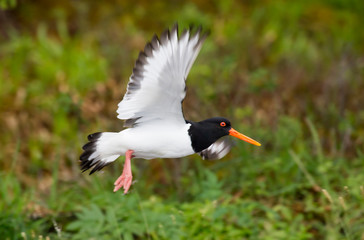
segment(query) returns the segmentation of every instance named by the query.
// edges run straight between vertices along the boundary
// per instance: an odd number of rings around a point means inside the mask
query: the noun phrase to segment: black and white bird
[[[207,35],[202,33],[200,28],[195,31],[185,29],[179,37],[177,24],[170,30],[163,31],[159,39],[155,34],[150,43],[146,44],[144,51],[140,52],[128,84],[126,94],[118,105],[117,114],[119,119],[125,120],[124,125],[125,129],[119,132],[98,132],[88,136],[89,142],[82,147],[84,151],[80,157],[81,163],[81,170],[85,171],[92,168],[90,175],[114,161],[121,155],[125,155],[124,169],[121,175],[115,182],[114,192],[123,187],[126,194],[132,183],[132,174],[130,161],[133,157],[146,159],[161,158],[178,158],[197,153],[205,159],[219,159],[225,156],[231,148],[231,142],[223,136],[230,135],[255,145],[260,146],[258,142],[240,133],[233,129],[229,120],[222,117],[216,117],[197,122],[186,120],[183,115],[182,104],[186,94],[186,78],[196,58]]]

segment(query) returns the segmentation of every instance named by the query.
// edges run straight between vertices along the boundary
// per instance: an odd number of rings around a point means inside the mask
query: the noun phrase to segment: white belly
[[[186,156],[195,153],[191,145],[190,135],[189,137],[188,132],[190,124],[185,124],[181,125],[166,125],[154,126],[148,125],[126,129],[120,132],[118,137],[117,144],[123,155],[128,150],[132,150],[134,151],[133,155],[137,158],[151,159],[154,158],[177,158]]]

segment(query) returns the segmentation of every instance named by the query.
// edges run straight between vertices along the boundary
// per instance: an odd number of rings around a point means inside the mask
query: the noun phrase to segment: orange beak
[[[258,142],[242,134],[235,130],[236,129],[231,128],[229,131],[229,135],[233,136],[234,137],[238,138],[249,143],[253,144],[257,146],[261,146],[262,145]]]

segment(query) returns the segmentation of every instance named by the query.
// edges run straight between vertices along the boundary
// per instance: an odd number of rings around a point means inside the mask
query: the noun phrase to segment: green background
[[[30,1],[0,0],[0,235],[3,239],[363,239],[364,235],[364,31],[364,4],[363,0],[229,1]],[[98,131],[120,131],[123,123],[116,118],[117,103],[121,100],[138,53],[155,33],[159,33],[178,22],[181,30],[193,24],[211,32],[189,74],[187,97],[183,105],[186,118],[197,121],[214,116],[225,116],[231,120],[234,128],[262,143],[260,148],[238,140],[230,154],[221,160],[208,162],[196,155],[180,159],[132,160],[135,182],[128,195],[112,192],[114,181],[122,172],[123,158],[93,176],[80,172],[78,159],[87,134]]]

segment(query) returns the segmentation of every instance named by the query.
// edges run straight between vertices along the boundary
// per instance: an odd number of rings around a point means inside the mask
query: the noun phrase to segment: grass
[[[149,183],[150,178],[139,173],[140,169],[134,166],[135,175],[138,180],[130,194],[126,195],[112,193],[112,172],[108,171],[92,177],[85,175],[76,182],[65,183],[59,176],[58,164],[52,171],[52,186],[49,193],[42,199],[35,197],[34,188],[22,190],[20,182],[13,173],[6,174],[2,183],[3,219],[2,230],[7,229],[3,236],[7,236],[11,239],[21,239],[22,234],[31,239],[38,239],[40,235],[61,239],[84,239],[93,236],[105,239],[219,239],[243,237],[253,239],[267,239],[271,237],[278,239],[308,239],[319,237],[331,237],[335,238],[339,235],[344,239],[356,239],[360,237],[363,224],[361,207],[363,200],[363,193],[360,189],[360,184],[363,180],[358,168],[357,175],[346,178],[337,178],[338,175],[346,176],[347,171],[354,173],[344,162],[337,166],[331,166],[330,173],[322,174],[319,168],[308,169],[317,163],[293,152],[284,156],[284,150],[275,156],[257,152],[251,156],[251,147],[242,144],[235,147],[230,159],[217,162],[206,166],[196,157],[174,161],[180,161],[184,164],[191,165],[193,161],[198,161],[195,166],[189,166],[177,183],[182,190],[180,195],[172,182]],[[163,196],[159,191],[168,191],[168,196]],[[336,160],[323,158],[323,163]],[[168,168],[164,174],[173,175]],[[324,191],[319,186],[329,189]]]
[[[50,8],[45,2],[30,4],[11,1],[0,1],[0,7],[4,6],[4,39],[0,39],[0,145],[0,236],[5,239],[361,239],[364,235],[364,177],[363,173],[364,113],[362,106],[364,85],[363,46],[364,35],[360,30],[363,6],[362,1],[312,1],[245,3],[223,1],[212,4],[189,2],[172,4],[165,2],[144,3],[138,6],[122,0],[117,4],[107,2],[97,3],[93,6],[79,2],[68,5],[64,3],[52,3]],[[116,105],[120,101],[137,54],[154,32],[159,32],[176,21],[182,26],[200,24],[211,32],[189,76],[187,97],[184,103],[186,118],[196,120],[218,115],[231,118],[234,128],[263,143],[260,148],[239,142],[225,158],[218,161],[202,161],[197,155],[179,159],[133,160],[133,174],[137,181],[128,195],[112,193],[113,181],[121,172],[122,158],[102,172],[91,176],[80,173],[77,159],[89,133],[99,131],[120,131],[121,123],[115,116]],[[28,17],[29,10],[37,17]]]

